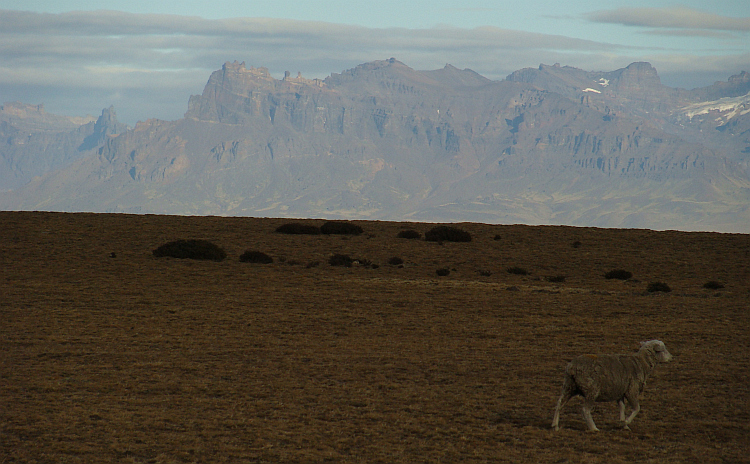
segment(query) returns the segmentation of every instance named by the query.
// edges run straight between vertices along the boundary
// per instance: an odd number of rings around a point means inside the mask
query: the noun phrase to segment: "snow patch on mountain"
[[[750,113],[750,93],[742,96],[721,98],[717,100],[692,104],[677,110],[677,112],[691,119],[696,116],[701,115],[708,114],[715,111],[721,113],[721,118],[725,122],[735,117]]]

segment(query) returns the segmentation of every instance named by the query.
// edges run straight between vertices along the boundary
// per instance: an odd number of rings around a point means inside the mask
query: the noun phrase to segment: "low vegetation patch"
[[[576,248],[580,248],[582,246],[582,242],[577,240],[572,243],[572,247],[578,249]]]
[[[411,229],[406,229],[408,230],[403,230],[401,231],[397,234],[397,238],[412,239],[420,239],[422,234],[415,230]]]
[[[368,267],[374,269],[378,269],[379,265],[372,262],[371,260],[363,258],[353,258],[348,255],[342,254],[333,254],[329,259],[329,264],[332,266],[336,266],[351,267],[355,265],[362,267]]]
[[[320,232],[323,234],[330,235],[334,234],[341,235],[360,235],[364,230],[359,226],[350,222],[329,221],[320,226]]]
[[[436,270],[436,272],[438,276],[446,276],[450,274],[450,270],[446,268],[441,268]]]
[[[288,234],[295,234],[318,235],[322,232],[319,227],[313,225],[298,223],[287,223],[278,227],[275,232],[279,233]]]
[[[648,292],[669,292],[672,290],[671,289],[666,283],[662,282],[652,282],[648,284],[647,289]]]
[[[436,226],[425,233],[425,241],[444,242],[444,241],[451,242],[471,242],[471,234],[459,228],[448,226]]]
[[[632,273],[628,271],[620,269],[615,269],[605,273],[604,277],[607,279],[612,279],[627,280],[632,277]]]
[[[481,276],[486,277],[490,277],[492,274],[492,272],[487,270],[479,270],[478,272]]]
[[[519,275],[528,275],[529,273],[527,269],[520,267],[514,267],[516,266],[507,268],[507,272],[512,274]]]
[[[352,267],[355,260],[348,255],[342,254],[333,254],[329,259],[329,264],[332,266],[337,266]]]
[[[166,243],[160,246],[152,252],[155,257],[171,257],[181,259],[208,260],[221,261],[227,257],[226,252],[220,247],[207,240],[195,239],[189,239],[187,240],[178,240]]]
[[[247,250],[239,258],[240,262],[256,263],[265,264],[269,264],[273,262],[273,258],[266,254],[260,251],[253,251]]]
[[[725,286],[721,283],[717,281],[709,281],[704,284],[703,285],[703,289],[704,288],[712,290],[717,290],[725,288]]]
[[[561,283],[565,282],[566,277],[562,275],[558,275],[556,276],[549,276],[545,278],[548,282],[557,283]]]
[[[402,258],[398,257],[393,257],[388,260],[388,264],[393,265],[400,265],[404,263],[404,261]]]

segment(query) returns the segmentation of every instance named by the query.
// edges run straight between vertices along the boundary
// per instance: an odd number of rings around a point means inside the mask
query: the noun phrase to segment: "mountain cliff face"
[[[0,106],[0,140],[2,144],[0,151],[0,191],[10,190],[21,187],[35,177],[69,164],[78,158],[88,155],[89,151],[103,144],[107,136],[127,131],[127,126],[117,122],[113,107],[103,110],[99,119],[66,117],[47,113],[42,105],[30,105],[17,102],[10,102]]]
[[[175,121],[148,120],[119,135],[100,130],[82,146],[101,147],[65,169],[32,181],[28,186],[0,197],[3,208],[233,215],[556,224],[739,231],[750,232],[750,181],[741,166],[748,156],[725,154],[718,139],[685,135],[700,132],[679,122],[683,110],[717,92],[692,93],[662,85],[654,68],[643,62],[612,72],[589,72],[556,65],[516,71],[504,81],[491,81],[471,71],[450,67],[432,71],[417,71],[394,59],[364,64],[322,80],[299,76],[274,79],[265,68],[246,67],[244,63],[228,62],[211,75],[202,94],[190,97],[185,118]],[[726,128],[718,137],[729,138]]]

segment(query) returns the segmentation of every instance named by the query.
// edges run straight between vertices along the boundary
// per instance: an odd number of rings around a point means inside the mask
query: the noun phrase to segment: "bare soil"
[[[360,236],[286,235],[273,232],[288,219],[276,219],[0,212],[0,463],[124,462],[147,463],[198,462],[453,462],[698,463],[750,462],[750,235],[559,227],[457,224],[472,235],[471,243],[441,243],[395,238],[406,227],[425,233],[433,224],[357,221],[364,231]],[[593,414],[600,433],[587,433],[577,398],[562,412],[560,432],[552,432],[550,423],[566,363],[578,354],[636,351],[640,340],[663,339],[675,360],[657,367],[642,397],[642,410],[627,432],[619,427],[617,404],[601,403]],[[228,258],[220,262],[154,257],[151,250],[175,239],[207,239],[227,250]],[[261,251],[275,258],[272,264],[242,263],[238,257],[246,250]],[[332,254],[346,254],[361,261],[350,268],[327,264]],[[633,272],[631,280],[605,279],[603,274],[616,268]],[[650,282],[665,282],[672,292],[645,291]],[[721,281],[723,290],[703,289],[707,281]],[[525,268],[528,275],[508,273],[510,267]],[[403,266],[387,264],[391,257],[403,258]],[[450,275],[438,277],[437,269],[449,269]]]

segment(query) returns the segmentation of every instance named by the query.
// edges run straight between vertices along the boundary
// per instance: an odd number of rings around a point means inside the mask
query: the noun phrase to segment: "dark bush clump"
[[[518,267],[510,267],[506,269],[508,273],[519,275],[528,275],[528,271],[524,268]]]
[[[256,263],[265,264],[269,264],[273,262],[273,258],[266,254],[262,252],[258,251],[253,251],[247,250],[239,258],[240,262]]]
[[[329,264],[332,266],[337,266],[352,267],[355,260],[347,255],[341,254],[335,254],[329,258]]]
[[[452,242],[471,242],[471,237],[470,233],[458,228],[447,226],[437,226],[425,233],[425,240],[428,241],[441,242],[445,241]]]
[[[714,290],[723,289],[725,286],[721,283],[717,281],[707,281],[703,286],[703,288]]]
[[[436,272],[438,276],[446,276],[450,274],[450,270],[446,268],[437,269],[437,271]]]
[[[362,233],[363,229],[359,226],[355,224],[348,222],[329,221],[320,226],[320,233],[328,235],[332,234],[343,235],[358,235]]]
[[[572,244],[573,249],[574,248],[578,248],[582,246],[582,242],[578,241],[574,241]]]
[[[227,257],[226,252],[218,246],[206,240],[193,239],[187,240],[179,240],[166,243],[152,251],[155,257],[170,257],[182,259],[209,260],[221,261]]]
[[[492,274],[492,272],[487,270],[479,270],[478,273],[482,276],[486,277],[490,277]]]
[[[278,227],[275,232],[279,233],[288,234],[295,234],[318,235],[321,233],[320,228],[316,226],[299,223],[287,223]]]
[[[388,264],[393,265],[400,265],[404,262],[402,258],[398,257],[393,257],[388,260]]]
[[[620,269],[616,269],[608,272],[603,276],[607,279],[612,279],[627,280],[632,277],[632,273],[628,271]]]
[[[498,241],[499,241],[503,238],[498,234],[496,234],[493,239],[493,240]]]
[[[560,283],[565,282],[566,277],[562,275],[557,275],[559,276],[550,276],[546,277],[546,280],[549,282],[556,283]]]
[[[648,284],[647,289],[648,292],[670,292],[671,288],[665,283],[661,282],[653,282]]]
[[[419,239],[421,238],[421,234],[417,231],[412,229],[407,229],[409,230],[404,230],[400,231],[397,235],[397,238],[414,239]]]

